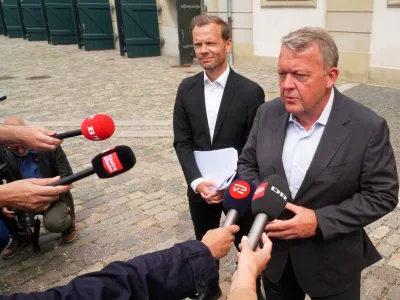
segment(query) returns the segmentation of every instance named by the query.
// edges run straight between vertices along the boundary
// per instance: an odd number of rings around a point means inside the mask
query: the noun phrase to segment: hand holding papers
[[[234,178],[236,174],[237,165],[238,157],[237,151],[233,148],[226,148],[224,149],[208,151],[195,151],[194,153],[197,165],[201,173],[203,178],[207,181],[214,181],[217,185],[213,190],[222,190],[228,187]]]

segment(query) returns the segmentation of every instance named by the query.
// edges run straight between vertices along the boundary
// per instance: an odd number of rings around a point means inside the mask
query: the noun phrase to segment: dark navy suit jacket
[[[51,300],[83,299],[93,300],[102,299],[107,300],[116,299],[120,300],[125,299],[143,300],[147,299],[174,300],[182,299],[204,290],[218,285],[218,272],[216,263],[209,250],[204,244],[198,241],[190,241],[178,244],[172,248],[140,256],[125,262],[113,262],[100,271],[86,274],[73,279],[68,285],[50,289],[44,292],[35,292],[28,294],[17,293],[10,296],[0,297],[0,299],[9,300]]]

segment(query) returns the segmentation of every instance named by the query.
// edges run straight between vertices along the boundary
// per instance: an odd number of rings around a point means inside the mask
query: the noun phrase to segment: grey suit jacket
[[[270,281],[276,282],[281,278],[289,253],[297,279],[304,291],[313,297],[321,297],[338,293],[346,289],[349,284],[359,276],[362,269],[378,261],[381,257],[362,228],[393,210],[397,205],[399,186],[395,159],[389,139],[389,130],[385,120],[366,107],[336,91],[331,113],[318,147],[302,184],[294,200],[294,204],[315,210],[316,215],[324,237],[316,237],[286,241],[273,239],[272,258],[265,273]],[[277,174],[286,179],[282,161],[282,153],[289,115],[279,97],[278,98],[264,104],[259,108],[248,140],[239,159],[238,166],[239,178],[252,180],[258,184],[269,175]]]

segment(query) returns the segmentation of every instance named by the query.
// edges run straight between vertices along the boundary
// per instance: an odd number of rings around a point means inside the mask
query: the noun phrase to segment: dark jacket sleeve
[[[192,130],[184,105],[184,88],[187,84],[185,80],[179,86],[174,107],[173,120],[173,124],[174,140],[173,144],[176,152],[186,180],[187,184],[190,185],[192,181],[198,178],[202,177],[201,173],[198,168],[194,155],[194,144]]]
[[[74,279],[67,286],[56,287],[44,292],[36,292],[28,294],[17,294],[3,297],[4,300],[65,300],[70,299],[95,300],[102,299],[106,300],[113,299],[120,300],[127,299],[142,300],[148,299],[173,300],[182,299],[211,286],[218,285],[218,272],[216,263],[207,247],[199,241],[188,241],[174,246],[172,248],[140,256],[126,262],[113,262],[100,271],[83,275]]]
[[[66,156],[66,155],[61,146],[58,146],[55,151],[51,153],[50,160],[51,158],[51,164],[53,171],[57,175],[61,176],[62,178],[73,174],[72,169]]]
[[[374,130],[369,141],[368,147],[364,155],[362,170],[360,174],[360,183],[361,189],[350,198],[337,205],[326,206],[315,210],[315,211],[324,239],[331,239],[343,234],[348,234],[377,220],[391,211],[395,208],[398,202],[399,185],[395,159],[389,137],[389,130],[386,121],[382,121]]]

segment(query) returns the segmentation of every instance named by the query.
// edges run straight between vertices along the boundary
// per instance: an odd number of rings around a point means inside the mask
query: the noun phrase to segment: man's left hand
[[[266,227],[268,233],[268,237],[273,238],[277,238],[286,240],[298,238],[308,238],[314,236],[318,223],[314,210],[292,204],[293,203],[287,203],[285,207],[296,215],[288,220],[275,220],[269,223]]]

